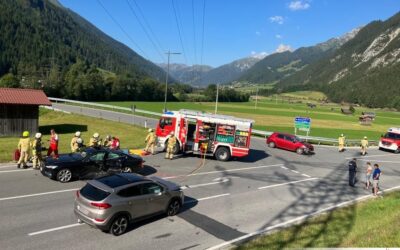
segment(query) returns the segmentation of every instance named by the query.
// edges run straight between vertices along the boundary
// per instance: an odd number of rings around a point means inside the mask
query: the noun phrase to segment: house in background
[[[23,131],[28,131],[32,134],[37,132],[39,128],[38,122],[39,114],[39,105],[51,106],[51,103],[45,94],[42,90],[9,88],[0,88],[0,136],[21,136]]]

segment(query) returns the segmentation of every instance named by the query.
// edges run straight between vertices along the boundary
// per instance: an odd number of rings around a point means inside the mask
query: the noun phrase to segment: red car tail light
[[[94,220],[98,222],[102,222],[106,220],[105,219],[95,218]]]
[[[99,203],[93,202],[89,204],[91,204],[91,205],[98,208],[99,209],[107,209],[113,206],[109,205],[111,204],[105,203]]]
[[[76,192],[76,198],[79,198],[80,196],[80,191],[78,189]]]

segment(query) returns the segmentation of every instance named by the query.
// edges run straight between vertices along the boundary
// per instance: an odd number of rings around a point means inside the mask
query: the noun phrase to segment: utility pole
[[[165,95],[164,108],[163,112],[166,112],[167,110],[166,104],[167,102],[167,97],[168,85],[169,69],[170,59],[170,55],[178,55],[182,53],[177,52],[173,52],[168,51],[168,52],[164,53],[168,55],[167,66],[166,80],[165,89]]]
[[[256,94],[255,107],[255,109],[257,109],[258,95],[258,90],[259,90],[257,85]]]
[[[215,114],[217,114],[218,103],[219,91],[219,84],[217,84],[216,87],[217,87],[216,92],[216,99],[215,110]]]

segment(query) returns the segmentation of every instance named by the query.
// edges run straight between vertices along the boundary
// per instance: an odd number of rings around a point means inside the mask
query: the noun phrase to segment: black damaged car
[[[115,173],[128,172],[136,172],[144,167],[144,161],[140,156],[127,154],[119,150],[112,150],[104,148],[98,149],[90,148],[86,148],[83,152],[79,153],[62,154],[56,159],[48,157],[45,161],[44,165],[41,169],[41,173],[45,176],[59,181],[65,183],[75,179],[92,179],[101,176]]]

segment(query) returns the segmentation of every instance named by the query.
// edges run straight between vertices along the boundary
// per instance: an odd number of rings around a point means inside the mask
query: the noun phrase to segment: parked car
[[[130,223],[162,213],[172,216],[178,213],[184,201],[184,194],[180,187],[173,183],[157,177],[145,177],[131,173],[121,173],[88,181],[86,185],[80,190],[76,192],[76,197],[74,207],[74,212],[78,219],[78,223],[85,223],[106,232],[109,232],[116,236],[123,234],[126,232]]]
[[[314,149],[314,147],[309,143],[302,141],[301,139],[294,135],[283,133],[274,132],[272,135],[267,138],[266,142],[269,147],[273,148],[275,147],[288,150],[297,152],[299,154],[308,154],[313,153]]]
[[[144,161],[140,156],[127,154],[119,150],[87,148],[87,149],[80,153],[60,154],[58,159],[51,158],[47,158],[44,165],[41,169],[41,173],[45,176],[59,181],[63,183],[71,181],[73,179],[91,179],[108,174],[124,172],[135,172],[142,168],[143,168]]]

